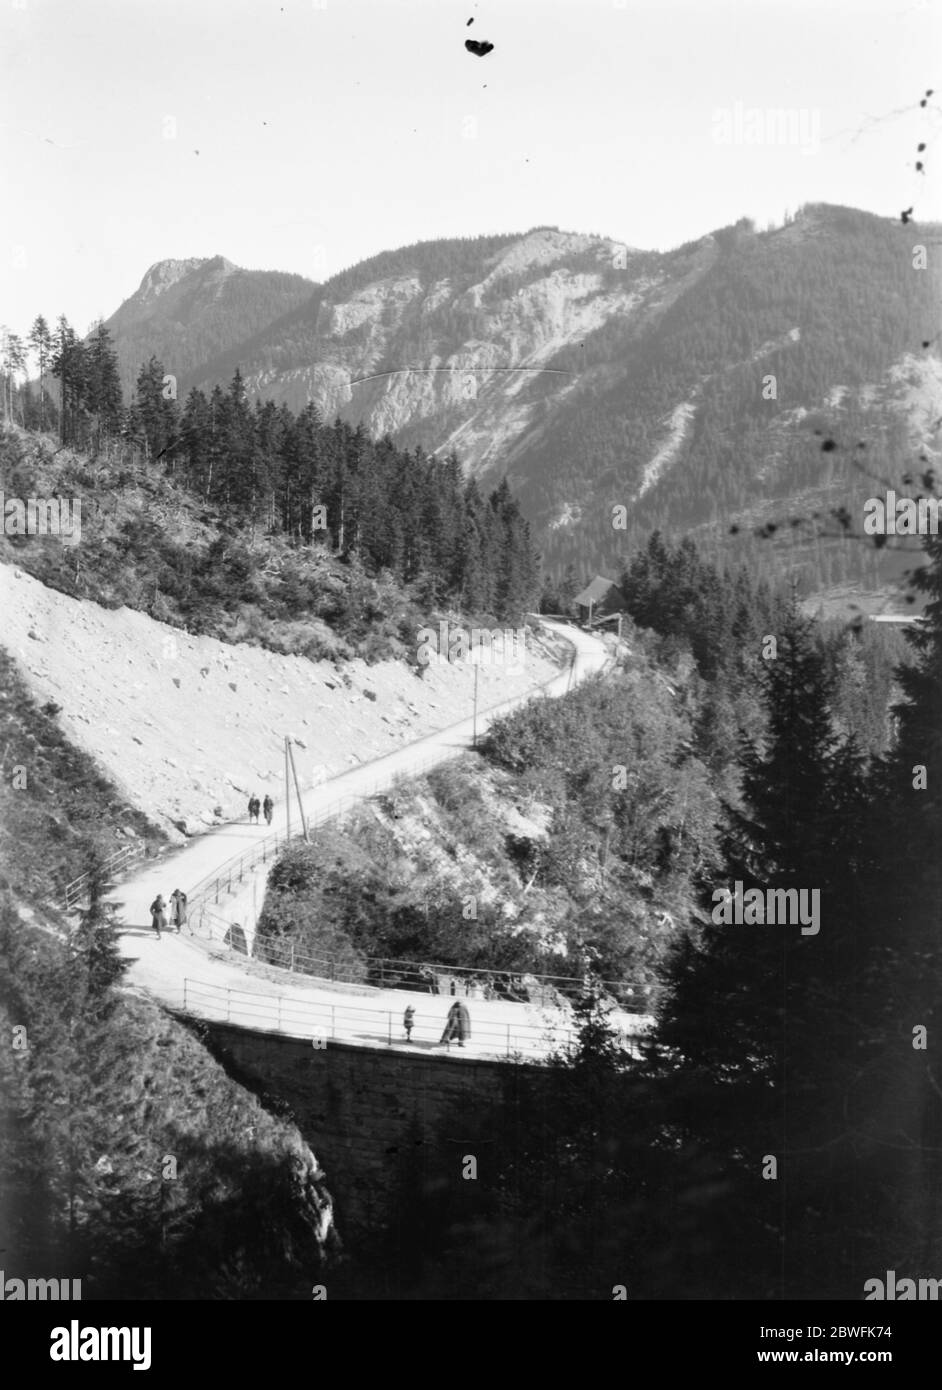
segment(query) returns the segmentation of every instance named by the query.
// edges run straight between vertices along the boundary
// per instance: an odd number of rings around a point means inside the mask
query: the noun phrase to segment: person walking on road
[[[152,924],[158,939],[161,939],[161,927],[166,928],[167,924],[166,905],[162,895],[158,894],[151,906],[150,910],[152,917]]]
[[[270,827],[272,821],[274,805],[272,798],[267,794],[263,802],[263,812],[267,823]]]
[[[257,796],[253,794],[249,801],[248,806],[250,824],[253,821],[258,824],[261,805]]]
[[[448,1014],[444,1031],[440,1040],[440,1044],[450,1045],[451,1038],[456,1038],[459,1046],[463,1047],[465,1039],[470,1039],[470,1016],[466,1005],[457,999],[451,1007]]]
[[[407,1006],[404,1012],[403,1019],[403,1024],[407,1042],[411,1040],[411,1033],[414,1023],[414,1017],[415,1011],[412,1006]]]
[[[178,888],[170,896],[170,921],[179,935],[182,926],[186,924],[187,916],[186,908],[187,904],[187,895]]]

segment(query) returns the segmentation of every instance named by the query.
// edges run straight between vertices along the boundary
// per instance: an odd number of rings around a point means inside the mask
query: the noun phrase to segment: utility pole
[[[309,843],[308,829],[303,807],[302,799],[293,756],[290,745],[290,738],[286,738],[286,748],[291,766],[296,794],[298,799],[299,813],[302,826],[303,836],[305,843]]]
[[[477,718],[478,696],[479,661],[474,663],[474,691],[473,714],[473,734],[472,747],[477,748]]]
[[[286,816],[286,837],[289,841],[291,837],[290,789],[289,776],[289,748],[288,739],[286,735],[285,740],[285,794]]]

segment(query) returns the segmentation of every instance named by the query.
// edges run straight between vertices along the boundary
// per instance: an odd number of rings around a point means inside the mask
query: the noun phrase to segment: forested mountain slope
[[[116,341],[122,385],[127,393],[131,390],[142,362],[154,354],[166,362],[168,371],[186,384],[194,368],[238,343],[250,342],[253,336],[309,300],[316,286],[303,276],[277,272],[244,270],[222,256],[158,262],[146,272],[138,289],[106,322]]]
[[[783,226],[758,233],[746,219],[669,253],[639,252],[607,238],[539,228],[522,235],[424,243],[383,254],[332,277],[282,317],[185,371],[208,390],[240,366],[249,395],[301,410],[312,400],[321,414],[441,455],[455,452],[468,472],[489,482],[508,475],[550,570],[610,568],[656,526],[672,534],[699,527],[704,544],[728,544],[728,524],[738,518],[746,530],[774,518],[845,505],[858,525],[875,485],[855,464],[898,479],[922,452],[935,459],[942,402],[942,364],[934,346],[940,283],[931,256],[922,270],[917,247],[930,243],[936,231],[820,203],[806,207]],[[843,583],[875,587],[900,571],[891,553],[791,536],[782,567],[804,566],[808,589],[821,592]],[[612,529],[612,507],[627,508],[626,530]],[[123,357],[124,327],[117,316],[110,322]],[[750,555],[740,535],[736,551]]]

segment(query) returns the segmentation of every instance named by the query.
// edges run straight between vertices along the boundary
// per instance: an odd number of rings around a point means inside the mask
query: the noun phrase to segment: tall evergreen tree
[[[179,433],[179,412],[175,400],[168,393],[169,387],[165,385],[166,373],[163,364],[153,355],[147,363],[142,365],[137,378],[133,404],[130,414],[130,426],[144,451],[146,460],[152,461],[166,456],[173,448]]]
[[[896,677],[903,698],[894,708],[897,727],[896,744],[874,778],[870,850],[873,867],[867,917],[878,1027],[861,1036],[861,1066],[872,1105],[867,1119],[878,1148],[873,1157],[874,1179],[895,1197],[896,1228],[881,1255],[891,1262],[879,1268],[913,1268],[915,1273],[936,1267],[942,1255],[942,1071],[936,1063],[934,1042],[942,1029],[942,970],[938,951],[942,881],[939,848],[942,843],[942,538],[928,536],[924,544],[928,563],[914,573],[913,586],[926,597],[923,623],[906,633],[913,657],[898,667]]]
[[[86,399],[89,410],[96,416],[96,448],[100,446],[103,437],[117,434],[122,426],[123,408],[122,395],[117,357],[109,331],[103,322],[99,322],[87,350],[87,372]]]
[[[3,405],[5,418],[11,421],[14,417],[14,400],[16,388],[16,378],[26,368],[26,356],[24,347],[19,337],[4,327],[2,331],[2,344],[0,344],[0,368],[3,372]]]
[[[37,315],[29,333],[29,343],[35,353],[39,375],[40,399],[40,429],[45,430],[45,382],[51,359],[53,346],[51,333],[48,323],[42,315]]]
[[[85,390],[86,366],[84,345],[80,340],[64,315],[60,315],[54,336],[51,369],[60,382],[60,436],[62,444],[81,443],[81,409]]]
[[[860,919],[867,896],[859,880],[866,863],[861,828],[866,804],[860,760],[852,743],[841,745],[834,735],[829,707],[832,693],[825,666],[807,623],[793,608],[778,636],[778,655],[767,663],[763,686],[769,728],[764,746],[745,748],[742,805],[729,808],[723,875],[705,886],[703,907],[710,920],[698,945],[688,939],[677,951],[667,975],[668,990],[658,1036],[662,1059],[678,1064],[671,1083],[690,1152],[712,1153],[718,1189],[726,1192],[722,1210],[706,1211],[703,1228],[730,1289],[742,1296],[794,1296],[798,1288],[822,1296],[848,1296],[849,1268],[835,1258],[828,1272],[813,1269],[820,1205],[828,1206],[831,1232],[849,1215],[848,1187],[833,1184],[829,1163],[834,1156],[852,1163],[847,1116],[862,1102],[856,1084],[858,1024],[847,982],[855,980]],[[770,890],[805,890],[806,921],[765,921]],[[763,915],[734,922],[735,905],[715,900],[717,892],[735,893],[738,882],[743,901],[756,889],[763,897]],[[788,1167],[788,1186],[762,1181],[767,1156]]]

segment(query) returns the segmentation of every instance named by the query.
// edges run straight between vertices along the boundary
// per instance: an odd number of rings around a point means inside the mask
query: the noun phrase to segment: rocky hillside
[[[782,227],[759,233],[746,219],[669,253],[640,252],[609,239],[542,227],[519,235],[426,243],[377,256],[317,286],[293,311],[193,366],[189,376],[207,388],[242,368],[250,394],[299,408],[312,399],[326,419],[340,418],[443,456],[454,450],[467,470],[489,482],[507,474],[550,570],[611,568],[656,526],[674,533],[703,527],[711,543],[727,544],[730,522],[748,530],[770,520],[844,505],[858,522],[875,484],[859,467],[895,478],[938,455],[942,368],[935,341],[940,282],[931,260],[920,270],[915,249],[935,232],[845,208],[811,204]],[[821,544],[792,533],[783,568],[804,564],[810,593],[848,582],[874,587],[893,575],[893,556],[850,543]],[[202,263],[177,275],[173,263],[152,269],[140,294],[148,303],[165,277],[174,281],[155,301],[183,300],[194,277],[226,285],[224,262]],[[612,529],[612,507],[626,507],[626,528]],[[120,345],[124,331],[119,315],[111,323]]]
[[[421,676],[405,662],[313,662],[299,656],[276,654],[246,643],[232,644],[183,632],[128,608],[110,609],[51,590],[14,565],[0,565],[0,606],[7,617],[3,642],[34,699],[56,713],[61,732],[119,786],[128,803],[173,841],[242,815],[249,793],[282,795],[284,735],[293,735],[299,777],[305,787],[393,751],[424,735],[469,716],[473,704],[474,672],[469,662],[430,666]],[[551,677],[556,669],[552,648],[534,638],[519,669],[482,665],[478,671],[480,707],[484,709]],[[10,766],[29,761],[16,739],[5,755]]]
[[[145,274],[138,290],[106,321],[116,340],[122,383],[126,393],[131,391],[141,364],[155,354],[179,381],[186,381],[194,368],[238,343],[248,343],[260,332],[309,300],[315,285],[300,275],[243,270],[221,256],[167,261],[155,264]]]

